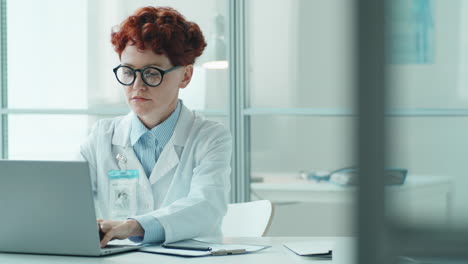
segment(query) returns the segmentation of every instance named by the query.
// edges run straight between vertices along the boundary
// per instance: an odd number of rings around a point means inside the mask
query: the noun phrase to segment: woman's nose
[[[136,72],[136,78],[134,83],[133,84],[133,89],[146,89],[147,87],[145,83],[143,81],[141,76],[141,72]]]

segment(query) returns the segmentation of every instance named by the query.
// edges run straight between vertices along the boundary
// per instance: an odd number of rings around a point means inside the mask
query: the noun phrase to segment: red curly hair
[[[185,66],[194,63],[196,58],[200,56],[206,46],[205,38],[197,24],[186,20],[184,16],[174,9],[169,7],[144,7],[137,10],[134,14],[123,21],[118,30],[111,33],[111,41],[115,50],[120,56],[127,45],[135,45],[140,51],[150,47],[154,53],[166,55],[174,66]]]

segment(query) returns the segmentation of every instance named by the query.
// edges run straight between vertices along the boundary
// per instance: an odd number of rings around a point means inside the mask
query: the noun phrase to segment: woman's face
[[[148,86],[142,81],[140,72],[135,73],[137,76],[133,84],[129,86],[124,86],[127,102],[136,115],[143,121],[149,121],[156,118],[158,123],[161,116],[166,118],[175,108],[177,104],[179,88],[185,88],[190,81],[193,70],[192,65],[178,68],[165,74],[160,85],[155,87]],[[153,66],[165,71],[173,67],[168,57],[164,55],[155,54],[151,49],[147,49],[140,51],[134,46],[129,45],[123,51],[121,55],[121,64],[136,69],[142,69],[149,66]]]

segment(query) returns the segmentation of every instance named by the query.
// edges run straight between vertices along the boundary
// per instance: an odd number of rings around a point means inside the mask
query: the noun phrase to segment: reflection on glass
[[[387,101],[387,108],[400,110],[409,109],[417,110],[421,116],[412,116],[400,117],[390,116],[386,117],[388,146],[387,165],[391,167],[400,167],[408,169],[408,176],[403,189],[390,188],[388,192],[388,213],[390,218],[398,222],[419,227],[425,226],[438,227],[452,227],[468,222],[468,211],[466,207],[468,179],[466,175],[466,163],[464,157],[468,156],[468,150],[464,144],[468,130],[468,114],[450,114],[453,109],[468,109],[467,84],[468,69],[466,62],[466,50],[468,5],[467,1],[419,0],[417,1],[396,1],[394,11],[392,18],[392,30],[389,42],[390,46],[389,83]],[[445,112],[449,114],[437,115]],[[402,27],[409,24],[412,26]]]

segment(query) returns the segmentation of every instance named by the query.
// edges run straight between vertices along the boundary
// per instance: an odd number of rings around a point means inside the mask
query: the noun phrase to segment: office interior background
[[[110,43],[110,29],[140,7],[150,5],[174,7],[189,19],[199,24],[208,43],[205,54],[196,62],[194,76],[189,86],[181,91],[181,97],[188,107],[228,126],[241,146],[233,162],[233,179],[243,178],[247,181],[234,181],[233,190],[248,197],[233,196],[234,201],[269,199],[275,202],[276,212],[269,236],[342,236],[355,235],[355,187],[305,180],[312,172],[329,171],[356,165],[356,63],[355,44],[356,32],[354,0],[243,0],[242,22],[233,26],[229,1],[209,0],[133,0],[86,0],[66,1],[4,0],[3,42],[1,62],[2,78],[1,138],[2,158],[17,159],[62,160],[74,159],[95,120],[129,113],[122,92],[111,70],[120,63]],[[462,228],[468,221],[467,199],[468,173],[466,168],[468,129],[468,0],[398,0],[386,17],[390,29],[386,33],[387,55],[386,130],[387,166],[409,169],[405,185],[385,187],[389,217],[413,226]],[[243,55],[233,62],[229,51],[240,42],[236,49]],[[241,73],[242,80],[232,80],[234,68]]]

